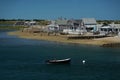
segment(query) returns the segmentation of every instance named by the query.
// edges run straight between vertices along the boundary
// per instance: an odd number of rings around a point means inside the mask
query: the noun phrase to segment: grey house
[[[65,29],[78,29],[81,25],[81,20],[70,20],[62,19],[58,19],[55,21],[55,25],[56,23],[59,27],[59,31],[63,31]]]
[[[94,30],[95,27],[96,29],[97,24],[96,20],[93,18],[82,18],[82,23],[81,24],[85,27],[88,32],[90,32]]]
[[[68,29],[73,25],[69,24],[68,25],[68,20],[64,19],[59,19],[55,20],[55,25],[56,23],[59,27],[59,31],[63,31],[63,29]]]

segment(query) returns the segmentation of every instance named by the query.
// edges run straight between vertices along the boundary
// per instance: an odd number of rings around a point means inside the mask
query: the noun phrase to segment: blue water
[[[5,33],[9,31],[0,30],[0,80],[119,80],[120,78],[120,49],[118,48],[105,48],[97,46],[82,45],[68,44],[64,44],[46,41],[34,40],[25,39],[21,39],[15,36],[10,36]],[[50,59],[55,59],[53,58],[60,59],[67,58],[69,57],[72,59],[71,64],[61,64],[63,65],[47,64],[46,65],[45,60]],[[82,60],[86,60],[86,64],[82,64]]]
[[[13,26],[13,24],[0,24],[0,27],[3,26],[1,27],[6,26]]]

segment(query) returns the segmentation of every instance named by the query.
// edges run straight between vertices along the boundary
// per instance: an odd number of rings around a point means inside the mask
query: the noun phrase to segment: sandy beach
[[[113,37],[98,38],[96,39],[72,39],[68,40],[67,37],[67,35],[59,35],[53,36],[55,35],[49,35],[48,37],[47,33],[32,33],[17,31],[13,31],[15,32],[8,32],[9,35],[15,35],[21,38],[31,39],[44,40],[57,42],[68,43],[82,44],[93,45],[99,45],[100,46],[104,44],[115,43],[120,43],[120,37],[117,36]]]

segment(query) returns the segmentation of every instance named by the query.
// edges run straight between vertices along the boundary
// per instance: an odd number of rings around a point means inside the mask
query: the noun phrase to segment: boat
[[[70,63],[71,59],[72,58],[66,58],[68,59],[64,59],[56,60],[57,59],[52,60],[48,60],[45,62],[50,63]]]

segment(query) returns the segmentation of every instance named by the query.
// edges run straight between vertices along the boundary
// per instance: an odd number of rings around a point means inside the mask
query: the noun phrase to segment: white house
[[[119,33],[120,31],[120,24],[110,24],[107,26],[102,26],[100,27],[100,31],[103,31],[109,33]]]
[[[59,31],[59,26],[54,22],[56,21],[52,21],[50,25],[47,25],[47,31]]]
[[[29,26],[36,25],[36,21],[27,21],[23,24]]]

